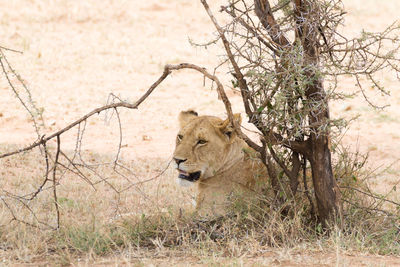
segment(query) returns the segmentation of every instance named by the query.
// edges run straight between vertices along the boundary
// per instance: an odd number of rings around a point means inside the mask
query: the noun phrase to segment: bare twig
[[[2,49],[17,53],[22,54],[24,53],[21,51],[9,48],[8,47],[0,46],[0,49]]]
[[[57,195],[57,193],[56,186],[57,188],[56,173],[59,158],[60,150],[61,150],[60,137],[61,136],[57,135],[57,148],[56,153],[53,170],[53,193],[55,209],[56,209],[57,227],[55,228],[59,229],[60,227],[60,216],[59,205]]]
[[[34,113],[39,114],[40,118],[42,122],[44,121],[42,117],[41,113],[35,105],[30,92],[25,83],[18,74],[11,66],[2,50],[0,48],[0,63],[2,70],[3,74],[4,74],[9,85],[16,97],[17,97],[21,104],[29,114],[31,116],[34,127],[38,138],[40,138],[40,135],[39,126],[36,120],[36,117]],[[17,89],[11,81],[5,65],[2,60],[7,64],[8,69],[12,72],[11,73],[15,75],[22,86],[24,88],[26,93],[28,97],[28,103],[25,102],[20,94]],[[33,112],[28,106],[29,103],[32,106],[33,110]]]
[[[340,186],[340,188],[343,188],[353,190],[368,196],[375,199],[385,202],[393,204],[399,207],[400,207],[400,203],[396,202],[391,200],[377,195],[369,192],[366,192],[357,188],[349,186]]]
[[[230,47],[230,43],[228,41],[225,36],[224,31],[218,23],[216,19],[211,11],[209,6],[206,0],[201,0],[201,2],[214,25],[218,32],[219,36],[220,36],[224,46],[225,50],[232,65],[235,73],[235,77],[238,81],[240,90],[242,95],[243,102],[245,107],[245,110],[247,114],[251,114],[252,112],[249,105],[249,98],[247,84],[241,71],[235,59]],[[261,147],[257,146],[259,147],[259,148],[255,150],[259,151]],[[238,126],[238,125],[234,126],[237,130]],[[232,119],[233,124],[235,125],[236,124]]]

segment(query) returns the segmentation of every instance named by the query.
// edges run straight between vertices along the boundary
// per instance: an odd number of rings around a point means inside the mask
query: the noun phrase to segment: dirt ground
[[[88,112],[106,103],[110,93],[134,103],[161,74],[165,64],[188,62],[202,66],[211,71],[219,64],[223,52],[220,45],[204,49],[190,45],[189,38],[197,42],[203,42],[212,38],[215,31],[200,2],[191,0],[104,1],[88,0],[83,1],[51,0],[1,0],[0,5],[0,30],[2,34],[0,45],[23,51],[23,55],[7,51],[8,59],[26,82],[38,107],[43,108],[45,123],[42,133],[48,135],[63,127]],[[182,110],[193,108],[201,114],[210,114],[225,117],[224,106],[219,100],[209,81],[203,82],[203,77],[196,72],[182,71],[169,76],[137,110],[121,110],[123,137],[121,156],[124,160],[145,161],[151,166],[153,161],[168,162],[173,151],[177,126],[177,114]],[[351,150],[370,151],[370,168],[387,169],[371,183],[376,189],[383,192],[398,184],[400,180],[400,98],[399,81],[388,75],[381,76],[392,96],[388,98],[382,97],[373,90],[367,90],[368,95],[379,104],[391,104],[383,111],[374,110],[360,97],[342,102],[331,103],[331,113],[333,117],[343,116],[347,117],[360,116],[351,126],[343,139],[344,144],[350,146]],[[294,253],[279,251],[277,256],[273,253],[250,259],[236,259],[235,263],[218,260],[222,265],[315,266],[393,266],[400,265],[400,259],[395,257],[337,255],[333,254],[299,255]],[[377,1],[371,0],[343,0],[348,13],[344,32],[354,36],[363,29],[370,31],[380,31],[395,20],[399,19],[400,1],[396,0]],[[36,137],[29,117],[10,90],[3,77],[0,82],[0,146],[15,145],[24,146],[33,142]],[[109,122],[103,113],[97,119],[91,120],[85,136],[85,149],[94,153],[105,154],[114,153],[119,141],[116,120]],[[235,112],[243,112],[240,97],[230,91],[229,95]],[[350,92],[355,90],[354,81],[347,77],[340,82],[341,90]],[[63,147],[73,150],[76,138],[71,133],[63,141]],[[230,83],[226,68],[222,67],[215,72],[226,85]],[[143,259],[142,263],[167,266],[171,260]],[[225,1],[221,0],[210,0],[209,3],[215,13]],[[185,259],[172,259],[177,265],[186,266]],[[190,259],[191,263],[201,265],[210,263]],[[107,260],[97,266],[114,264]]]

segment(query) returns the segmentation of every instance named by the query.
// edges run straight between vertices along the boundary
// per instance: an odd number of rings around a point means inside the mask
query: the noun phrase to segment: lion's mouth
[[[193,182],[197,181],[200,177],[201,175],[201,171],[199,171],[191,173],[186,172],[178,169],[179,173],[179,178],[192,182]]]

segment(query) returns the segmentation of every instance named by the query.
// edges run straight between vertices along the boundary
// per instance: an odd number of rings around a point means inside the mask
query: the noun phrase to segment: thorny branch
[[[138,107],[170,73],[166,67],[163,73],[158,80],[154,83],[152,85],[140,99],[133,104],[125,102],[120,102],[107,105],[97,108],[82,117],[58,131],[54,133],[47,137],[43,136],[39,140],[28,146],[15,151],[10,152],[6,153],[0,155],[0,159],[6,157],[26,151],[31,150],[38,146],[46,143],[50,140],[56,137],[61,135],[69,130],[74,127],[85,121],[90,117],[103,111],[110,109],[115,109],[121,107],[132,109],[137,109]]]
[[[39,109],[36,105],[32,98],[30,91],[23,80],[19,75],[12,67],[2,49],[8,50],[14,52],[21,53],[18,51],[6,48],[0,47],[0,64],[4,75],[7,81],[15,96],[17,97],[21,104],[29,114],[32,120],[38,138],[40,138],[40,129],[39,123],[36,118],[39,116],[39,119],[43,124],[44,122],[42,115]],[[24,92],[27,96],[27,102],[23,98],[23,93],[20,92],[11,80],[9,72],[16,77],[18,81],[22,87]]]

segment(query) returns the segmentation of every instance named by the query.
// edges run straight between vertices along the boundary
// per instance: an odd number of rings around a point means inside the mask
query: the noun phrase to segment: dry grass
[[[88,234],[88,241],[92,237],[96,239],[97,229],[101,229],[122,214],[145,214],[169,211],[176,201],[182,202],[184,196],[173,183],[173,179],[165,179],[172,175],[172,169],[165,170],[169,162],[158,159],[130,161],[124,166],[130,170],[116,168],[119,172],[115,172],[112,166],[101,166],[94,168],[101,176],[91,171],[84,171],[85,179],[73,173],[62,168],[58,175],[58,199],[61,215],[61,225],[60,236],[64,233],[72,233],[75,228],[79,239],[79,234]],[[43,254],[63,246],[53,242],[56,232],[50,228],[56,226],[56,216],[51,183],[48,183],[35,199],[29,201],[21,199],[20,195],[28,198],[37,190],[44,179],[45,165],[39,151],[34,151],[29,153],[20,154],[6,159],[1,162],[1,169],[7,170],[0,182],[2,201],[0,205],[1,244],[2,252],[6,252],[4,258],[31,261]],[[88,152],[86,159],[90,164],[94,164],[112,161],[112,157]],[[155,177],[154,181],[140,184],[140,181],[148,180]],[[74,244],[74,236],[64,236]],[[119,173],[129,176],[129,180],[124,179]],[[12,214],[16,214],[17,220],[13,220]],[[168,195],[173,195],[177,198],[171,199]],[[97,249],[95,254],[102,254]],[[84,250],[78,249],[76,250],[84,253]],[[19,220],[26,222],[22,224]],[[68,165],[64,160],[63,164]],[[161,176],[156,176],[164,172]]]
[[[399,210],[395,211],[384,202],[379,203],[356,191],[343,189],[345,223],[341,229],[335,227],[331,234],[324,233],[318,223],[310,216],[308,201],[304,195],[285,203],[277,203],[273,197],[261,196],[256,203],[243,203],[238,197],[232,204],[231,216],[210,221],[198,221],[191,215],[191,193],[184,194],[174,183],[175,172],[170,168],[163,172],[168,163],[153,159],[125,163],[139,177],[147,179],[160,174],[156,179],[137,186],[129,187],[132,183],[125,181],[110,168],[102,166],[98,169],[108,180],[99,180],[94,174],[86,173],[94,185],[68,172],[61,174],[58,189],[58,201],[61,212],[61,228],[57,231],[50,229],[45,225],[55,225],[55,213],[51,191],[45,189],[33,202],[25,201],[30,210],[19,201],[5,198],[17,217],[42,228],[36,228],[14,220],[10,222],[11,215],[4,202],[0,204],[0,230],[0,253],[4,263],[19,262],[44,262],[64,265],[77,264],[77,258],[96,262],[113,257],[121,262],[135,262],[135,258],[143,259],[173,257],[176,261],[183,257],[208,264],[230,258],[229,264],[235,264],[235,259],[245,256],[256,259],[264,251],[272,251],[277,254],[287,251],[306,254],[312,251],[346,254],[358,252],[385,255],[400,255]],[[13,168],[12,179],[2,180],[1,189],[15,194],[34,191],[42,179],[43,170],[38,166],[42,166],[38,151],[15,156],[2,162],[2,167]],[[364,158],[343,151],[336,162],[336,171],[341,186],[349,186],[368,192],[367,181],[372,174],[366,171]],[[93,164],[111,159],[103,155],[89,153],[89,161]],[[34,171],[30,173],[23,172],[27,168]],[[216,261],[207,262],[210,257]],[[392,212],[394,216],[381,210]]]

